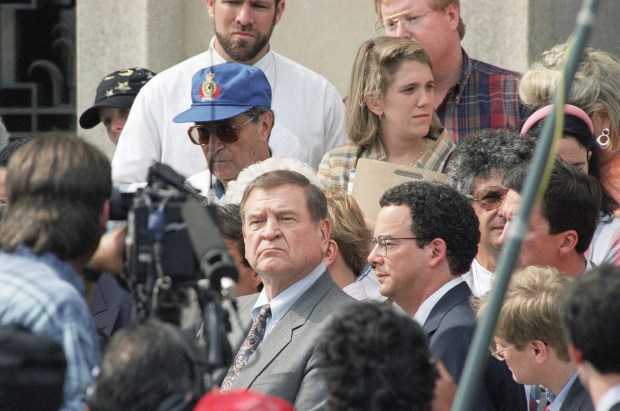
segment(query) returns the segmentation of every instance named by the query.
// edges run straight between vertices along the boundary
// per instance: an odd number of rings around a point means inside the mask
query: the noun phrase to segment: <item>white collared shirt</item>
[[[467,283],[475,297],[479,297],[485,294],[491,290],[492,284],[495,277],[495,274],[484,267],[475,259],[474,259],[468,272],[462,275],[462,277]]]
[[[186,177],[194,175],[206,168],[206,161],[201,148],[190,141],[186,131],[193,123],[173,123],[172,118],[191,107],[192,76],[202,68],[226,62],[215,50],[213,38],[209,50],[186,60],[158,74],[143,87],[135,100],[119,141],[112,163],[112,175],[115,185],[122,185],[146,180],[148,169],[154,161],[164,162]],[[270,50],[255,65],[265,73],[272,88],[272,109],[275,114],[275,125],[270,138],[273,156],[290,155],[291,146],[295,144],[288,136],[297,136],[303,148],[298,159],[309,164],[316,170],[324,153],[335,147],[348,142],[344,128],[344,106],[340,95],[335,87],[320,75]],[[278,129],[286,131],[285,135],[278,135]]]
[[[449,291],[456,286],[464,281],[462,277],[458,276],[445,284],[428,297],[421,305],[413,317],[420,325],[423,325],[426,321],[432,310],[439,300]]]
[[[596,411],[607,411],[614,405],[620,402],[620,384],[618,384],[609,389],[605,393],[600,399],[596,407]]]

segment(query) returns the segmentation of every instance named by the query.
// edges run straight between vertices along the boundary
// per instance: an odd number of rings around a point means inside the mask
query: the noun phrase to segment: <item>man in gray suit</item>
[[[459,381],[476,327],[476,319],[469,303],[472,293],[460,275],[468,271],[476,252],[480,236],[477,218],[466,197],[448,185],[429,181],[418,181],[401,184],[387,191],[380,200],[381,209],[377,217],[373,241],[375,245],[368,258],[377,275],[381,294],[389,298],[422,325],[429,339],[431,355],[442,362],[455,381]],[[476,398],[474,410],[524,410],[526,405],[524,391],[512,379],[505,365],[489,356],[489,362]]]
[[[263,174],[247,187],[240,205],[247,260],[262,279],[264,287],[260,294],[239,298],[238,304],[241,323],[246,329],[234,329],[230,339],[240,348],[221,387],[225,391],[232,389],[252,389],[283,398],[294,404],[296,410],[326,409],[329,394],[317,364],[316,341],[332,314],[355,301],[341,290],[333,281],[323,262],[330,238],[330,226],[325,196],[319,188],[313,185],[302,175],[291,171],[279,170]]]

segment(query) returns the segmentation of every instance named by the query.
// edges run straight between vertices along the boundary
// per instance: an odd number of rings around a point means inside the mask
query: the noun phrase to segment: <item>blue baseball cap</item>
[[[193,75],[191,92],[192,100],[191,108],[175,116],[173,121],[177,123],[194,122],[207,122],[223,120],[236,116],[256,106],[271,108],[272,93],[270,85],[264,73],[259,68],[237,63],[228,62],[202,69]]]

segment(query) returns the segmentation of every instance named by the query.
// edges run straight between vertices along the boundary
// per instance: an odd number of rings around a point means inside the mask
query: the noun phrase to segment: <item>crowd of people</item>
[[[136,66],[105,75],[96,91],[94,103],[78,120],[83,129],[103,124],[116,149],[111,161],[94,146],[69,133],[49,133],[25,139],[0,138],[0,409],[101,410],[449,410],[453,405],[478,324],[487,311],[502,249],[519,229],[523,236],[521,248],[498,318],[480,382],[474,389],[474,410],[521,411],[620,411],[620,325],[615,318],[620,309],[620,60],[600,50],[586,49],[561,114],[563,126],[547,184],[524,227],[517,222],[526,180],[545,121],[552,116],[554,91],[567,51],[566,45],[553,46],[525,74],[515,73],[469,57],[460,43],[466,33],[457,0],[374,0],[379,35],[358,47],[346,100],[325,78],[273,51],[269,37],[284,14],[286,0],[206,0],[215,33],[208,50],[157,74]],[[153,162],[163,162],[184,177],[157,192],[163,198],[171,187],[203,202],[205,216],[218,223],[217,242],[228,256],[217,262],[209,251],[196,264],[206,277],[169,294],[177,279],[165,271],[178,254],[160,255],[164,237],[199,222],[165,223],[168,202],[142,197],[143,206],[151,208],[146,228],[132,215],[127,223],[110,222],[113,186],[125,191],[153,183],[147,173]],[[365,214],[352,193],[359,159],[391,163],[413,171],[421,168],[442,176],[383,187],[378,215]],[[214,264],[235,266],[237,287],[213,283]],[[155,317],[172,304],[184,311],[175,322]],[[139,265],[152,267],[147,278],[128,278],[127,272]],[[149,237],[157,254],[147,255],[137,242]],[[145,311],[145,301],[163,309]],[[0,137],[7,134],[0,121]]]

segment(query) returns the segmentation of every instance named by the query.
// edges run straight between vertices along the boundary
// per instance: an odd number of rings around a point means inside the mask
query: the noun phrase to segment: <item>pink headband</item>
[[[553,109],[553,105],[548,105],[541,108],[528,117],[521,130],[521,134],[525,134],[532,129],[535,124],[544,119],[551,113]],[[581,109],[573,105],[567,104],[564,107],[564,113],[574,116],[580,119],[587,125],[589,129],[592,134],[594,133],[593,124],[591,120],[585,112]]]

